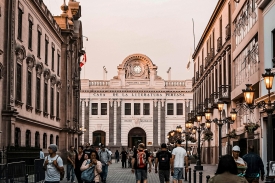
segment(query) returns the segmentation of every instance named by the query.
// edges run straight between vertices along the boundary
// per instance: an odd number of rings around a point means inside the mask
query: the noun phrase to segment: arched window
[[[38,131],[36,131],[35,134],[35,147],[40,147],[40,135]]]
[[[26,147],[30,147],[31,145],[31,131],[29,130],[27,130],[25,136],[26,134],[25,141],[25,145]]]
[[[43,135],[43,148],[46,149],[47,147],[47,134],[45,132]]]
[[[53,135],[51,133],[50,138],[50,144],[53,144]]]
[[[16,126],[15,131],[15,143],[14,141],[15,146],[20,146],[21,144],[21,132],[20,128],[17,128]]]
[[[59,146],[59,136],[57,134],[56,139],[56,145]]]

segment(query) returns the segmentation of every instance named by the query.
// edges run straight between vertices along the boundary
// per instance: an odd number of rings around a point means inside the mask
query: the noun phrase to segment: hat
[[[240,151],[240,147],[236,145],[236,147],[235,145],[232,149],[232,151]]]
[[[57,150],[57,145],[55,144],[50,144],[48,148],[52,149],[55,153]]]
[[[161,146],[161,148],[167,148],[167,147],[166,143],[162,143]]]

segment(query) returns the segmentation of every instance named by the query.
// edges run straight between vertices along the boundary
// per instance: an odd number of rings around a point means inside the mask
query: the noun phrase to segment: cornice
[[[31,119],[28,118],[20,115],[19,115],[15,118],[20,119],[27,122],[38,125],[39,126],[47,127],[53,129],[61,131],[63,129],[60,127],[54,126],[49,124],[43,123],[40,122],[42,121],[39,121]]]
[[[191,93],[191,89],[189,90],[181,90],[173,89],[172,91],[167,89],[163,90],[140,90],[136,89],[138,90],[133,89],[129,90],[130,89],[85,89],[80,91],[82,93],[91,93],[95,92],[108,93],[127,93],[125,92],[130,93],[180,93],[178,92],[183,93]]]

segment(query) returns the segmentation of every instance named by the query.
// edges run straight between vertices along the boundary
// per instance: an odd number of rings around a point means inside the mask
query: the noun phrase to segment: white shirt
[[[48,160],[47,169],[45,173],[45,181],[60,181],[60,174],[56,167],[53,165],[53,161],[56,160],[59,167],[63,167],[63,162],[61,158],[57,154],[56,156],[52,158],[49,156],[46,157],[44,163],[47,159]]]
[[[177,147],[173,149],[172,154],[173,155],[175,155],[174,164],[174,168],[183,168],[184,166],[184,159],[186,155],[187,157],[187,154],[185,149],[181,147]]]

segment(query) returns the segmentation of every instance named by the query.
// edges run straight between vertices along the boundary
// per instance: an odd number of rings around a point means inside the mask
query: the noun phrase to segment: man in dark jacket
[[[167,146],[164,142],[161,146],[161,151],[160,151],[156,153],[155,162],[155,173],[158,173],[159,171],[159,175],[160,183],[168,183],[170,182],[169,177],[170,179],[170,167],[172,167],[171,162],[172,154],[167,150]],[[158,165],[159,163],[159,167]]]
[[[245,175],[246,178],[249,183],[259,183],[259,179],[261,175],[262,182],[264,180],[264,176],[265,172],[264,171],[264,166],[261,157],[255,153],[254,152],[254,146],[250,145],[248,148],[248,154],[247,154],[243,156],[243,160],[247,163],[247,167]]]

